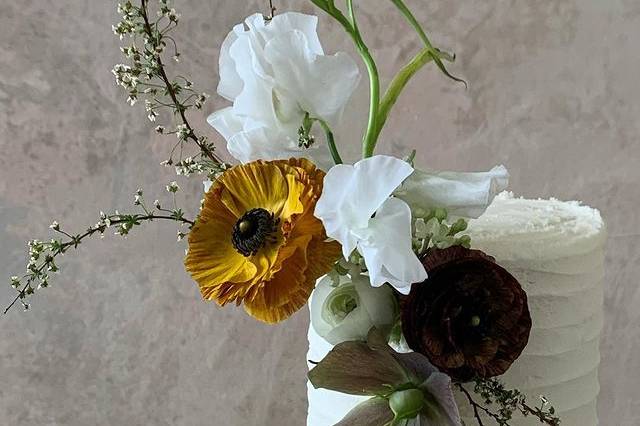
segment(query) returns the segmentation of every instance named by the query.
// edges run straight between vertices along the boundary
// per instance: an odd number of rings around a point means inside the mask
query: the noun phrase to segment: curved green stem
[[[392,81],[383,98],[379,109],[377,122],[378,126],[376,130],[376,138],[378,137],[386,123],[389,113],[397,101],[401,93],[411,79],[422,67],[433,59],[428,48],[425,48],[406,65],[399,71]]]
[[[376,145],[377,125],[376,121],[378,114],[380,98],[380,84],[379,75],[376,63],[362,37],[358,27],[354,9],[353,0],[347,0],[347,4],[349,11],[349,17],[345,16],[340,9],[336,7],[333,0],[311,0],[315,5],[324,11],[340,23],[355,43],[357,49],[365,64],[369,75],[370,85],[370,105],[367,131],[363,139],[363,156],[368,157],[372,155]]]
[[[452,75],[446,68],[440,57],[440,51],[436,48],[434,48],[432,44],[421,25],[418,21],[415,16],[402,0],[391,0],[394,5],[398,8],[408,22],[414,29],[420,37],[426,48],[430,50],[430,55],[440,70],[448,77],[455,81],[463,83],[467,87],[466,81]]]
[[[347,0],[347,4],[350,18],[353,30],[354,41],[365,63],[370,79],[370,102],[369,117],[367,129],[363,142],[363,158],[367,158],[372,156],[377,142],[378,128],[377,121],[380,104],[380,84],[377,66],[368,48],[363,40],[358,27],[354,9],[353,0]]]
[[[335,165],[344,164],[336,145],[334,136],[328,124],[324,120],[316,119],[316,120],[321,126],[325,132],[326,140],[329,150]]]
[[[381,101],[378,113],[377,122],[376,138],[377,140],[386,122],[390,112],[397,101],[400,95],[412,77],[423,67],[428,63],[433,60],[432,49],[425,48],[420,52],[406,65],[396,74]],[[442,59],[449,60],[453,60],[452,56],[444,52],[438,52],[438,56]]]

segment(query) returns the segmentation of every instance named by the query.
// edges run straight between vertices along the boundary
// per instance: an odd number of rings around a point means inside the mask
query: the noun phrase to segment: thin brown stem
[[[158,72],[165,85],[167,92],[171,99],[176,111],[187,130],[186,137],[196,143],[204,155],[210,159],[215,165],[221,165],[225,163],[204,143],[197,137],[193,128],[187,119],[184,106],[179,100],[173,85],[168,77],[163,63],[159,55],[157,55]],[[146,34],[153,44],[154,48],[157,47],[157,41],[153,34],[153,27],[148,17],[147,0],[141,0],[141,12],[144,22],[144,29]]]
[[[80,243],[85,239],[99,232],[103,233],[104,229],[101,227],[92,227],[83,233],[75,236],[70,236],[69,240],[61,244],[58,250],[53,255],[54,257],[65,252],[69,247],[77,248]],[[173,215],[158,215],[149,213],[145,215],[134,216],[136,222],[147,221],[151,221],[155,219],[164,220],[170,220],[187,224],[191,226],[195,226],[195,222],[191,220]],[[24,298],[27,290],[34,280],[29,279],[21,289],[13,300],[5,309],[3,314],[5,314],[20,300]],[[115,226],[126,223],[131,222],[131,217],[126,218],[110,220],[110,226]],[[36,271],[39,273],[43,272],[44,268],[48,266],[48,263],[43,263]]]
[[[468,401],[472,407],[474,412],[474,416],[477,421],[479,426],[484,426],[480,415],[479,410],[487,411],[485,408],[476,403],[471,395],[461,384],[457,384],[458,389],[465,395]]]

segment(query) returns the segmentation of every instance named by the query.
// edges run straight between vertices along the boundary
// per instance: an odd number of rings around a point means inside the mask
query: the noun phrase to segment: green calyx
[[[389,398],[389,405],[394,415],[394,421],[409,419],[415,418],[425,407],[425,399],[423,391],[413,388],[415,389],[400,390],[393,393]]]

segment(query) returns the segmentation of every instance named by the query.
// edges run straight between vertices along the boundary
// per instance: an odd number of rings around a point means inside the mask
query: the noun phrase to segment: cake
[[[501,378],[508,387],[517,388],[527,395],[531,405],[539,405],[539,395],[544,395],[552,402],[564,426],[593,426],[598,424],[596,406],[598,391],[599,340],[603,322],[603,286],[605,227],[598,211],[577,202],[564,202],[556,200],[529,200],[515,197],[506,192],[499,195],[484,214],[478,219],[470,221],[468,232],[472,239],[472,246],[494,256],[500,265],[509,271],[518,279],[528,295],[533,325],[529,342],[522,355]],[[366,398],[348,395],[316,388],[308,384],[309,405],[308,426],[329,426],[338,422],[352,408]],[[319,361],[332,349],[310,326],[308,361]],[[476,424],[468,405],[461,396],[458,402],[463,420],[470,425]],[[516,418],[510,424],[517,426],[541,424],[534,418]],[[493,424],[488,420],[482,419],[486,425]]]

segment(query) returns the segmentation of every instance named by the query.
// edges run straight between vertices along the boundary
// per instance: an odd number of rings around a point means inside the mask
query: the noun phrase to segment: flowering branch
[[[508,426],[514,412],[519,411],[525,416],[532,416],[537,418],[540,423],[550,426],[560,426],[560,419],[555,416],[555,411],[554,407],[549,405],[549,401],[543,396],[540,397],[541,403],[541,407],[531,407],[526,400],[526,396],[517,390],[508,390],[498,379],[477,379],[475,382],[474,392],[482,397],[486,405],[491,405],[496,404],[498,407],[498,411],[494,412],[474,400],[470,392],[461,384],[457,382],[456,386],[466,397],[474,412],[474,416],[479,426],[483,426],[481,415],[483,413],[497,422],[498,426]]]
[[[131,60],[131,65],[120,64],[115,66],[113,71],[117,83],[129,91],[129,102],[134,105],[141,94],[146,96],[145,104],[149,120],[155,122],[160,109],[169,108],[180,122],[173,131],[166,132],[164,126],[159,126],[155,129],[162,134],[176,134],[178,141],[166,165],[173,165],[173,152],[186,141],[191,141],[199,147],[203,165],[214,172],[224,170],[227,166],[215,153],[215,146],[207,141],[207,137],[197,135],[187,118],[186,111],[192,108],[201,109],[208,98],[208,94],[196,92],[193,88],[193,83],[187,78],[180,76],[170,80],[166,70],[162,57],[169,43],[174,47],[174,59],[178,61],[180,55],[175,40],[168,34],[178,25],[179,17],[176,11],[168,6],[168,0],[159,0],[158,19],[153,22],[150,18],[148,0],[140,0],[140,6],[134,6],[130,0],[118,6],[118,11],[123,17],[122,21],[113,27],[114,33],[122,38],[127,35],[134,40],[130,46],[120,48],[124,55]],[[136,41],[139,36],[143,37],[142,47],[137,45]]]
[[[51,224],[50,228],[59,234],[63,235],[66,239],[53,239],[48,242],[33,240],[28,242],[29,256],[29,261],[27,265],[27,272],[21,277],[15,276],[11,277],[11,285],[18,293],[4,311],[5,315],[19,300],[26,311],[30,305],[25,302],[26,298],[34,294],[37,289],[49,287],[49,273],[60,272],[56,260],[57,256],[63,255],[70,249],[76,249],[84,240],[97,234],[103,237],[108,228],[116,228],[115,234],[125,237],[136,226],[155,220],[170,220],[191,227],[196,223],[184,217],[183,211],[175,206],[175,194],[179,189],[175,181],[167,186],[167,190],[174,195],[174,209],[163,209],[158,200],[154,202],[154,209],[150,209],[145,205],[142,191],[138,190],[135,195],[134,204],[142,209],[142,213],[122,214],[116,211],[112,214],[101,213],[99,221],[93,226],[88,228],[84,233],[72,235],[61,228],[60,224],[56,220]],[[179,230],[178,241],[187,235]]]

